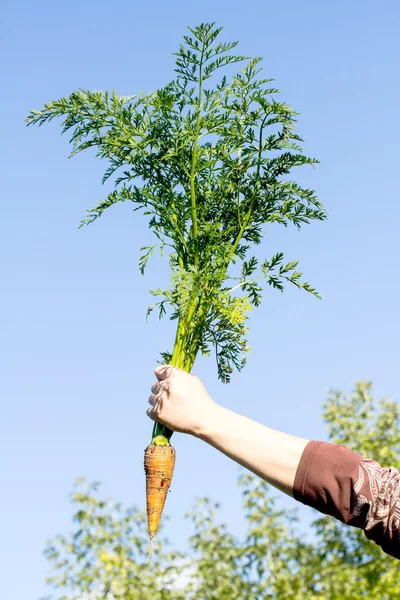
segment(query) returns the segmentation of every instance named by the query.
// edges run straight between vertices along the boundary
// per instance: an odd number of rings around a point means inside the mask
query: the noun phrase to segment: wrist
[[[207,410],[203,412],[202,417],[195,426],[193,433],[194,436],[205,441],[209,441],[216,435],[217,435],[224,421],[224,419],[229,411],[223,407],[214,402],[213,402],[211,406],[207,407]]]

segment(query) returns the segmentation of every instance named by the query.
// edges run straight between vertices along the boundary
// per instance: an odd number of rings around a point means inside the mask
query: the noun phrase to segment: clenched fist
[[[219,407],[211,398],[201,381],[197,376],[189,374],[182,370],[168,365],[156,367],[155,372],[158,381],[152,385],[149,400],[151,407],[146,411],[149,417],[176,432],[187,433],[196,436],[200,435],[203,431],[215,417]]]

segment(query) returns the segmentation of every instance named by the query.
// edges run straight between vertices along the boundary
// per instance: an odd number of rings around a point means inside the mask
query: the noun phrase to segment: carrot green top
[[[168,313],[177,323],[173,350],[162,353],[162,360],[190,372],[198,352],[208,355],[214,352],[220,379],[227,383],[233,370],[243,368],[248,350],[246,322],[249,310],[262,302],[262,282],[281,291],[287,281],[317,296],[317,292],[302,277],[295,260],[285,262],[283,251],[275,252],[262,259],[253,247],[261,244],[266,224],[294,225],[299,228],[313,220],[324,220],[326,214],[314,191],[299,184],[289,176],[294,168],[319,162],[302,154],[302,140],[295,131],[296,112],[281,99],[270,78],[259,78],[261,57],[250,58],[232,53],[238,42],[219,41],[221,29],[210,23],[191,28],[176,53],[175,78],[156,92],[134,96],[119,96],[113,92],[77,90],[69,96],[47,103],[42,110],[31,110],[27,123],[41,125],[58,117],[63,119],[63,132],[70,131],[74,155],[88,148],[96,148],[97,156],[107,162],[103,180],[112,180],[114,188],[96,207],[89,210],[81,225],[92,223],[114,204],[127,202],[147,218],[153,240],[142,249],[139,267],[143,275],[149,258],[157,250],[168,255],[171,276],[169,287],[150,290],[157,300],[148,310],[148,314],[157,308],[160,317]],[[234,69],[239,62],[243,68]]]

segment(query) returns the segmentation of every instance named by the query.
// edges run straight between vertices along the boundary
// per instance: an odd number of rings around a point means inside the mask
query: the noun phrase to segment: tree
[[[278,508],[278,501],[264,481],[243,472],[239,478],[248,530],[243,539],[239,539],[217,518],[219,506],[208,499],[202,499],[189,516],[192,522],[193,532],[189,539],[190,552],[166,551],[168,540],[160,539],[155,543],[154,560],[150,568],[145,565],[147,544],[144,513],[135,508],[127,509],[99,498],[98,485],[79,481],[71,499],[77,508],[74,515],[77,530],[69,536],[58,536],[48,544],[45,553],[54,572],[47,581],[57,590],[57,600],[197,600],[325,600],[377,600],[388,600],[399,597],[398,562],[385,554],[359,531],[313,511],[312,535],[304,536],[296,510],[284,511]],[[400,415],[398,405],[388,398],[377,402],[372,396],[370,383],[363,381],[356,384],[349,397],[338,391],[331,391],[323,408],[323,417],[328,427],[329,439],[336,443],[343,443],[363,456],[373,458],[384,464],[399,467],[400,443]],[[178,585],[183,571],[189,574],[189,582]]]

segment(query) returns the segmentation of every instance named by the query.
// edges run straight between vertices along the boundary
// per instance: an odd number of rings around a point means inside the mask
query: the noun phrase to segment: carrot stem
[[[169,445],[169,441],[173,433],[173,431],[161,424],[155,421],[153,428],[152,436],[151,445]]]

